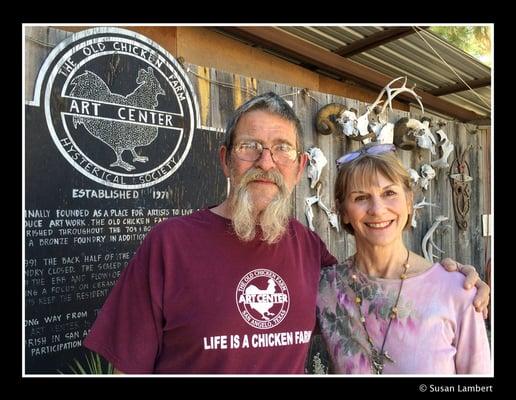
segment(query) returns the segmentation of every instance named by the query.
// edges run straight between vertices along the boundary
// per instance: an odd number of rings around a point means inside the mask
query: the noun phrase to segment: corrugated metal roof
[[[355,62],[392,77],[407,76],[410,84],[416,83],[418,88],[431,93],[433,90],[462,83],[458,76],[467,82],[491,77],[491,68],[427,30],[414,29],[414,33],[348,57]],[[280,26],[275,28],[326,50],[334,51],[385,29],[380,26]],[[479,88],[443,95],[439,97],[487,118],[491,116],[491,86],[485,86]]]

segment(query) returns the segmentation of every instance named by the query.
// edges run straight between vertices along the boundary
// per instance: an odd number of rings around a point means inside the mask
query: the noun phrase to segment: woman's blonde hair
[[[413,212],[412,205],[412,181],[406,168],[404,167],[394,151],[389,151],[381,154],[373,154],[365,153],[351,161],[340,165],[334,188],[336,209],[339,214],[342,227],[349,233],[354,235],[354,230],[351,224],[344,223],[341,212],[345,202],[346,197],[354,188],[362,188],[377,184],[377,174],[381,174],[393,182],[400,185],[404,188],[407,199],[410,203],[408,218],[404,229],[410,226],[411,216]]]

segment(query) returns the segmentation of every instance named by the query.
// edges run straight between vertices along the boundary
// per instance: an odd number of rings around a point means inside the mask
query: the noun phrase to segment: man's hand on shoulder
[[[477,293],[473,301],[473,304],[477,312],[482,312],[484,319],[486,319],[488,315],[488,308],[490,293],[490,289],[488,285],[480,279],[479,275],[475,268],[471,265],[463,265],[450,258],[447,258],[440,261],[447,271],[451,272],[458,271],[465,275],[466,277],[464,284],[464,288],[470,290],[473,286],[477,287]]]

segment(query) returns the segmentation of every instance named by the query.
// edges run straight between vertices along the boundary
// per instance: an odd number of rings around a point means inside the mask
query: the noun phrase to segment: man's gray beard
[[[242,178],[238,186],[234,188],[233,192],[229,201],[231,209],[231,218],[233,227],[238,238],[244,241],[250,241],[254,239],[256,235],[256,226],[259,225],[262,231],[262,240],[270,244],[278,242],[286,231],[291,210],[290,194],[283,181],[283,178],[279,172],[273,171],[266,172],[255,168],[247,172]],[[248,188],[249,182],[260,178],[268,179],[276,183],[279,189],[277,196],[271,201],[263,211],[258,214],[254,212],[254,208]]]

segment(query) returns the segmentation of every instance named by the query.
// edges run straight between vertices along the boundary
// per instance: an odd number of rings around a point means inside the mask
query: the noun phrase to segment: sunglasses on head
[[[376,155],[385,153],[396,150],[396,146],[393,144],[379,144],[367,147],[363,147],[359,150],[348,153],[342,156],[335,161],[338,167],[342,165],[352,161],[363,155],[369,154],[372,155]]]

